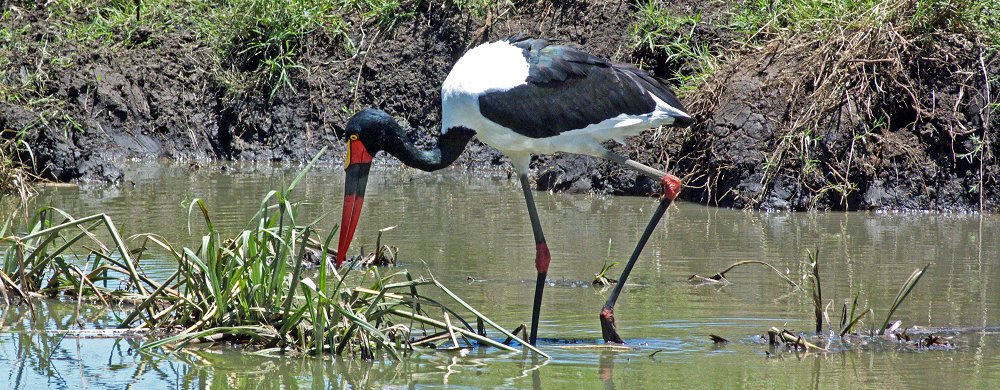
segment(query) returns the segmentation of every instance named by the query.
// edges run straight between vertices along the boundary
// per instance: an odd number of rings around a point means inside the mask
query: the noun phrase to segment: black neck
[[[394,138],[385,143],[384,151],[394,156],[406,165],[415,168],[425,171],[434,171],[451,165],[464,150],[468,143],[475,134],[473,130],[460,127],[450,129],[439,137],[437,145],[429,150],[422,150],[416,147],[408,138],[402,130],[391,132],[389,136]]]

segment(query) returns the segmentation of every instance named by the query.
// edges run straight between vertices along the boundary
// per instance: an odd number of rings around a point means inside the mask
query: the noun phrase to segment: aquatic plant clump
[[[129,303],[127,314],[121,317],[119,328],[165,334],[170,336],[144,345],[142,349],[179,348],[195,342],[230,342],[252,349],[297,353],[351,355],[369,359],[384,355],[396,359],[414,348],[412,340],[447,333],[455,348],[490,346],[514,352],[518,349],[487,337],[487,324],[502,335],[543,356],[547,356],[480,313],[433,278],[415,277],[404,269],[384,275],[378,267],[356,268],[362,256],[340,272],[328,266],[325,254],[333,253],[329,246],[336,229],[330,231],[322,243],[313,238],[322,236],[314,226],[297,223],[299,204],[288,197],[302,173],[286,189],[268,192],[249,228],[226,240],[213,223],[207,206],[200,200],[192,200],[189,213],[199,213],[206,229],[196,247],[176,247],[154,233],[138,234],[127,240],[138,245],[130,248],[109,217],[103,214],[77,219],[58,209],[43,209],[31,223],[27,233],[2,238],[9,245],[0,274],[0,290],[7,301],[30,303],[33,297],[68,295],[80,302]],[[177,267],[163,282],[151,280],[142,270],[139,260],[153,251],[165,251]],[[317,272],[305,269],[304,260],[317,252],[323,261]]]
[[[0,227],[0,245],[4,246],[3,267],[0,271],[0,293],[6,304],[26,302],[30,304],[32,298],[66,295],[74,297],[79,301],[100,301],[107,305],[111,303],[139,299],[160,286],[148,278],[137,268],[138,258],[132,257],[133,252],[127,249],[120,233],[107,215],[99,214],[77,219],[57,208],[41,208],[28,223],[24,233],[7,236],[18,228],[9,222]],[[110,237],[111,245],[106,245],[104,239],[98,237]],[[62,223],[54,223],[60,217]],[[82,247],[86,252],[80,253]]]
[[[844,301],[841,311],[841,316],[838,328],[831,322],[829,310],[834,304],[834,300],[824,300],[819,262],[819,250],[807,250],[807,259],[803,264],[802,280],[808,282],[808,294],[815,321],[814,333],[810,335],[796,335],[785,329],[771,328],[768,332],[768,344],[772,346],[783,345],[791,349],[797,350],[829,352],[833,344],[839,345],[834,350],[841,350],[882,340],[913,342],[907,334],[907,329],[900,329],[901,321],[892,321],[893,316],[915,287],[930,265],[914,270],[901,286],[888,310],[884,320],[876,328],[875,311],[871,308],[865,308],[859,311],[859,293],[853,293],[853,302]],[[687,280],[696,286],[707,285],[729,286],[732,282],[725,275],[741,265],[758,264],[766,266],[796,290],[806,291],[806,283],[798,284],[790,279],[769,263],[756,260],[745,260],[734,263],[722,271],[710,277],[692,275]],[[947,341],[929,333],[927,338],[903,346],[910,348],[919,348],[941,346],[951,346]],[[869,329],[860,332],[865,317],[870,319]],[[811,338],[818,343],[825,343],[826,347],[819,347],[806,339]],[[722,337],[712,335],[713,342],[718,343]],[[824,324],[829,332],[824,335]]]
[[[755,340],[761,343],[766,342],[770,349],[765,353],[770,357],[790,352],[797,353],[803,352],[826,353],[838,353],[857,349],[866,350],[886,350],[907,351],[930,350],[952,350],[956,347],[951,341],[952,336],[942,336],[938,331],[946,329],[915,328],[911,329],[895,329],[884,335],[866,335],[852,334],[843,336],[797,334],[787,329],[780,329],[772,326],[765,335]]]

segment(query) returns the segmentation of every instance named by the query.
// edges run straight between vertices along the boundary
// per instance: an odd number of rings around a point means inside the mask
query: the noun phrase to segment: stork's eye
[[[349,137],[349,138],[351,141],[355,141],[358,140],[358,135],[356,134],[351,134]]]

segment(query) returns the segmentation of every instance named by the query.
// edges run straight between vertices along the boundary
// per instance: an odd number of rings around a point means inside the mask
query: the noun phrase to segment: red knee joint
[[[672,202],[678,196],[681,190],[682,186],[681,180],[675,176],[668,174],[663,176],[661,180],[663,187],[663,197],[671,200]]]
[[[546,243],[542,242],[536,244],[536,269],[538,273],[547,273],[549,266],[551,258],[549,250]]]
[[[614,310],[610,308],[604,307],[606,308],[603,308],[600,314],[600,319],[601,317],[602,322],[613,322],[614,316]]]

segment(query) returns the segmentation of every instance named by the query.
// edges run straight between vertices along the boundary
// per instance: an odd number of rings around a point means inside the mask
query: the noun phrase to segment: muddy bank
[[[233,95],[216,72],[215,56],[191,28],[141,29],[108,47],[79,47],[58,35],[45,4],[21,3],[3,25],[31,48],[8,60],[5,83],[36,79],[39,98],[50,99],[41,106],[0,101],[0,127],[27,130],[40,174],[62,181],[122,181],[117,162],[132,158],[255,160],[277,162],[306,160],[325,146],[332,146],[326,158],[333,162],[343,154],[338,135],[351,112],[374,106],[394,114],[420,143],[434,143],[440,118],[439,88],[453,62],[474,44],[522,32],[574,42],[603,57],[643,64],[661,78],[669,78],[685,66],[656,51],[634,49],[629,31],[640,18],[635,4],[601,1],[524,2],[481,18],[468,15],[451,3],[421,4],[390,31],[365,24],[361,15],[348,15],[347,38],[321,28],[306,36],[289,88],[280,89],[271,99],[264,90]],[[858,136],[865,125],[857,101],[818,113],[809,110],[818,64],[833,60],[807,55],[819,49],[793,43],[740,53],[744,58],[724,63],[704,86],[682,98],[699,120],[692,129],[654,131],[617,149],[647,163],[667,168],[686,179],[685,199],[719,206],[777,209],[913,209],[958,210],[998,209],[997,164],[992,152],[996,139],[989,133],[1000,117],[985,108],[997,99],[985,93],[989,77],[977,77],[978,63],[986,74],[997,74],[997,56],[982,51],[983,44],[952,36],[938,45],[913,45],[896,67],[913,88],[892,90],[891,82],[875,104],[889,115],[881,129]],[[577,156],[545,156],[535,162],[538,189],[650,196],[658,191],[656,183],[611,164]],[[702,14],[693,38],[717,48],[736,46],[731,33],[721,26],[728,12],[724,5],[677,2],[666,6],[678,14]],[[458,162],[473,167],[506,165],[505,157],[475,141]],[[804,133],[795,118],[822,117],[814,132]]]
[[[1000,206],[1000,169],[995,151],[1000,145],[993,131],[1000,128],[996,94],[1000,64],[996,51],[964,34],[937,32],[921,35],[906,32],[907,25],[875,24],[831,37],[817,37],[806,34],[773,43],[739,63],[723,67],[688,100],[692,111],[698,115],[699,125],[681,141],[675,159],[679,171],[692,173],[690,184],[697,187],[688,196],[699,201],[720,206],[775,209],[901,210],[996,211]],[[891,19],[902,24],[913,16],[905,13]],[[663,143],[646,136],[647,149]]]
[[[280,89],[272,99],[263,91],[236,96],[228,95],[220,78],[211,74],[213,54],[197,40],[195,31],[179,26],[174,30],[146,30],[142,37],[125,37],[113,48],[77,46],[47,32],[54,30],[45,5],[21,5],[16,17],[4,21],[8,29],[25,31],[21,39],[32,44],[52,43],[45,52],[35,51],[13,58],[6,77],[16,79],[23,68],[40,80],[38,95],[55,100],[54,106],[31,107],[0,102],[0,124],[9,129],[31,129],[30,142],[42,175],[61,181],[117,181],[123,179],[114,162],[129,158],[222,159],[265,161],[300,161],[308,159],[325,146],[332,146],[327,158],[336,160],[342,153],[338,136],[350,113],[368,107],[377,107],[394,114],[420,143],[435,142],[440,116],[440,85],[454,61],[475,44],[525,31],[581,43],[602,55],[620,59],[629,19],[629,8],[610,1],[596,4],[568,2],[556,5],[540,3],[503,16],[503,21],[484,27],[481,21],[463,14],[453,5],[424,6],[389,32],[362,25],[359,16],[353,16],[358,25],[350,40],[357,50],[346,49],[343,37],[331,36],[322,28],[306,37],[305,49],[299,60],[303,68],[292,75],[293,88]],[[505,160],[496,151],[474,142],[459,162],[471,165],[498,165]],[[88,15],[76,15],[82,22]]]

